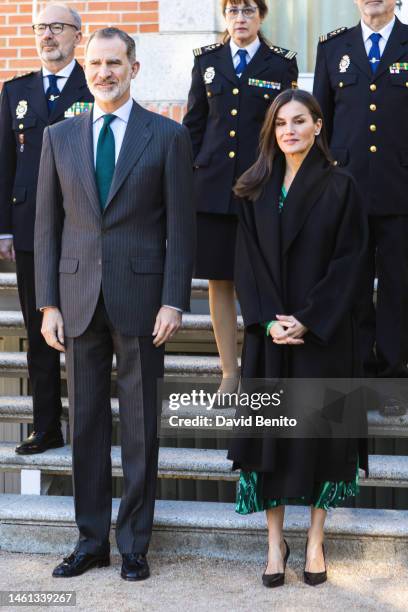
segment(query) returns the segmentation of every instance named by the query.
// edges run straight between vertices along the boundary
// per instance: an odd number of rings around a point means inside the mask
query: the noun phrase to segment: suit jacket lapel
[[[41,69],[35,74],[35,78],[31,80],[30,84],[27,84],[27,88],[31,90],[31,95],[29,96],[28,105],[32,107],[36,114],[42,119],[44,123],[48,124],[49,119],[48,116],[48,109],[44,90],[43,77]]]
[[[351,48],[349,53],[352,64],[356,64],[362,72],[364,72],[369,78],[371,80],[373,76],[364,43],[361,23],[351,30],[346,45]]]
[[[306,221],[312,209],[325,189],[327,181],[331,175],[332,169],[318,148],[314,145],[302,164],[290,188],[283,207],[282,216],[282,252],[286,253],[290,247]]]
[[[407,51],[405,44],[408,40],[408,28],[404,28],[397,17],[393,29],[386,45],[376,72],[373,79],[376,80],[387,70],[391,64],[398,61]]]
[[[241,80],[257,76],[269,67],[269,62],[267,61],[271,59],[271,54],[266,44],[262,42],[259,48],[255,54],[252,59],[247,65],[244,71],[241,76]]]
[[[235,84],[238,84],[240,81],[236,74],[233,63],[231,53],[231,49],[229,43],[225,43],[224,46],[214,53],[214,57],[217,61],[216,66],[216,70],[219,70],[228,79]]]
[[[106,210],[125,180],[133,166],[137,163],[148,143],[152,137],[152,133],[148,126],[149,120],[148,115],[137,103],[133,102],[133,106],[129,118],[122,145],[116,165],[114,174],[105,209]]]
[[[77,170],[77,175],[82,183],[92,207],[97,215],[101,216],[101,210],[95,177],[93,142],[93,112],[86,112],[79,117],[74,129],[71,134],[70,145],[74,163]]]
[[[86,82],[83,70],[77,61],[76,64],[63,89],[62,90],[48,119],[49,124],[56,122],[74,102],[79,101],[86,91]]]

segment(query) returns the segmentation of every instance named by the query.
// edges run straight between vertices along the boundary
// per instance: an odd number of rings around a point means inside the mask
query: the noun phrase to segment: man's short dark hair
[[[134,64],[136,60],[136,47],[134,39],[130,36],[124,31],[118,28],[114,27],[107,27],[95,31],[91,34],[87,42],[85,51],[87,51],[89,45],[91,41],[95,38],[103,38],[108,39],[117,37],[125,43],[127,51],[127,56],[130,63]]]

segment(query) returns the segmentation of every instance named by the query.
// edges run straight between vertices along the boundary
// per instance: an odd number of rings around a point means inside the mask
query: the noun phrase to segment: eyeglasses
[[[241,9],[234,7],[230,7],[225,9],[225,13],[226,17],[232,20],[237,18],[241,12],[241,15],[247,19],[252,19],[255,15],[258,8],[259,7],[246,7],[242,9]]]
[[[54,23],[47,24],[43,23],[37,24],[32,25],[32,29],[37,36],[43,35],[48,27],[53,35],[57,35],[61,34],[66,26],[72,27],[77,30],[78,30],[77,26],[71,24],[59,22],[52,22]]]

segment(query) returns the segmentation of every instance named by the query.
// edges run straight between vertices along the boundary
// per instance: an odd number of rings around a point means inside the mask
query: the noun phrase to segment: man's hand
[[[15,253],[13,245],[13,239],[11,238],[1,238],[0,241],[0,259],[8,260],[11,261],[15,262]]]
[[[64,340],[64,325],[62,315],[58,308],[54,307],[46,307],[43,312],[43,316],[41,332],[48,345],[57,350],[65,353]]]
[[[156,337],[154,338],[153,343],[157,348],[164,343],[175,334],[180,327],[182,319],[182,313],[172,308],[163,305],[160,309],[156,318],[154,329],[152,335]]]

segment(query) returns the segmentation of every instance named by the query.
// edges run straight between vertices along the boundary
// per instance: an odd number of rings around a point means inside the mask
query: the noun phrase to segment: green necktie
[[[115,145],[114,134],[109,124],[115,119],[115,115],[109,114],[103,115],[103,125],[100,132],[97,145],[96,162],[96,180],[99,196],[102,212],[104,210],[111,185],[115,167]]]

